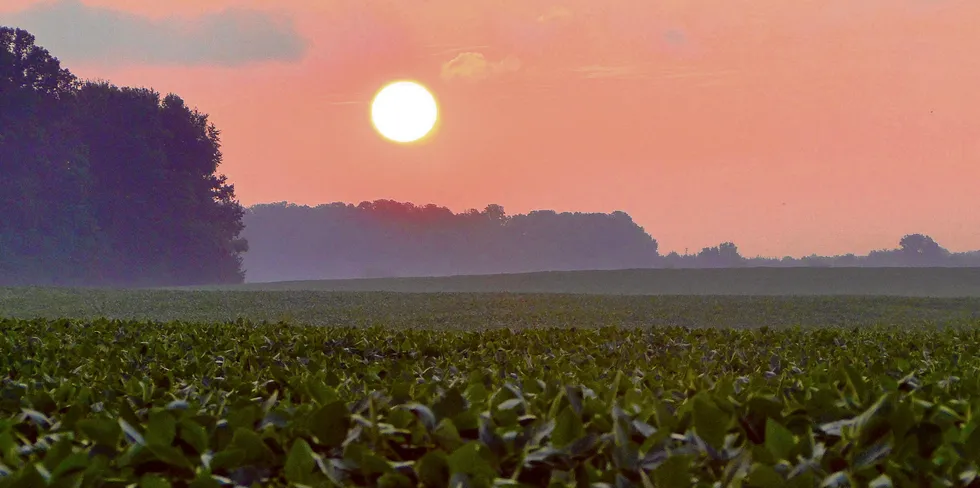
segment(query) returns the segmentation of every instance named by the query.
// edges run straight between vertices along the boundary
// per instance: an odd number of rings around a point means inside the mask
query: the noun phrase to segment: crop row
[[[240,322],[213,324],[46,320],[0,322],[0,487],[27,486],[386,486],[590,486],[641,487],[980,486],[980,414],[980,330],[972,328],[886,328],[704,329],[680,327],[459,331],[323,328]]]

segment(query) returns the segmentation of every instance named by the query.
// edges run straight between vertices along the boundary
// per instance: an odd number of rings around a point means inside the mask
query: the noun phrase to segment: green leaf
[[[252,463],[258,463],[271,461],[274,457],[274,455],[267,445],[263,442],[261,437],[253,431],[242,428],[235,429],[231,443],[231,446],[238,448],[244,451],[246,455],[246,461]]]
[[[695,428],[697,435],[714,448],[719,449],[723,447],[725,438],[729,424],[729,416],[717,407],[706,392],[701,392],[693,398],[693,419]]]
[[[767,465],[759,463],[754,463],[747,479],[748,486],[759,488],[781,488],[786,484],[786,480],[777,472],[771,467]]]
[[[690,457],[685,455],[672,455],[666,459],[663,463],[653,470],[653,480],[658,488],[689,488],[692,486],[691,475],[689,469],[691,462]]]
[[[366,476],[378,476],[392,471],[392,467],[385,458],[362,444],[350,444],[346,446],[344,454],[345,460],[353,461],[359,467],[362,474]]]
[[[146,445],[146,441],[140,432],[129,422],[128,422],[121,417],[118,419],[118,423],[122,430],[128,437],[131,442],[138,445]]]
[[[168,411],[154,410],[150,412],[148,423],[146,427],[146,433],[144,437],[147,444],[165,446],[170,446],[173,442],[176,436],[176,430],[177,423],[175,418]]]
[[[402,474],[391,472],[383,475],[378,479],[377,486],[380,488],[413,488],[413,485],[410,479]]]
[[[846,487],[855,488],[858,486],[847,472],[839,471],[828,476],[821,482],[820,488],[841,488]]]
[[[185,457],[181,451],[174,447],[169,445],[149,444],[146,448],[159,460],[176,467],[191,469],[193,468],[193,464]]]
[[[212,471],[229,470],[242,466],[245,463],[248,456],[247,452],[241,448],[230,448],[223,451],[216,453],[211,459],[209,464]]]
[[[304,439],[299,439],[293,443],[293,445],[288,455],[284,470],[287,481],[294,483],[309,483],[310,475],[316,464],[314,457],[314,453],[308,443]]]
[[[310,427],[311,431],[316,437],[319,444],[329,447],[339,447],[347,437],[351,422],[351,416],[344,402],[337,400],[323,406],[316,410],[310,418]]]
[[[580,417],[573,410],[569,405],[561,411],[556,419],[555,428],[551,435],[552,444],[557,448],[565,447],[584,435],[584,427]]]
[[[188,486],[188,488],[221,488],[222,485],[213,477],[211,475],[201,472]]]
[[[473,441],[462,446],[453,452],[448,458],[448,464],[451,474],[465,474],[474,477],[482,477],[492,479],[497,475],[490,462],[490,454],[486,447],[481,442]]]
[[[452,421],[448,419],[443,419],[438,425],[433,432],[433,440],[443,449],[449,452],[452,452],[464,443],[456,427]]]
[[[189,419],[182,419],[179,425],[179,437],[190,445],[200,454],[207,452],[209,443],[207,431],[201,425],[194,421]]]
[[[767,418],[765,434],[765,445],[768,451],[778,460],[788,460],[796,444],[794,436],[790,431],[772,418]]]
[[[465,400],[461,393],[455,388],[450,388],[435,402],[432,408],[433,413],[440,419],[454,417],[465,410]]]
[[[52,479],[59,479],[77,472],[84,471],[90,464],[89,455],[84,452],[76,452],[61,460],[54,469],[51,470]]]
[[[972,424],[972,429],[969,433],[963,445],[964,454],[969,459],[980,459],[980,420],[975,419],[970,422]]]
[[[118,444],[120,438],[122,434],[122,430],[119,424],[107,419],[82,419],[76,423],[76,428],[84,435],[98,444],[103,446],[115,448]]]
[[[140,480],[139,485],[140,488],[171,488],[171,483],[165,479],[159,476],[155,475],[148,475],[143,476]]]
[[[886,474],[882,474],[868,483],[868,488],[893,488],[893,484],[891,478]]]
[[[419,480],[424,486],[436,488],[445,488],[448,484],[449,479],[451,474],[447,455],[441,451],[430,451],[416,462],[414,469]]]

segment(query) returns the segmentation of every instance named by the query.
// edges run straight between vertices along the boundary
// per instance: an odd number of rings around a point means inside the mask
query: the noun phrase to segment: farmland
[[[947,297],[980,297],[980,268],[837,268],[791,267],[785,268],[747,267],[708,269],[639,269],[617,270],[559,271],[509,274],[434,277],[351,279],[256,283],[205,288],[226,290],[367,292],[372,291],[402,292],[483,293],[551,293],[617,295],[661,295],[814,296],[833,295]]]
[[[622,296],[552,294],[340,292],[309,290],[132,290],[0,289],[0,368],[0,486],[602,486],[612,487],[979,486],[980,428],[980,299],[877,296]]]

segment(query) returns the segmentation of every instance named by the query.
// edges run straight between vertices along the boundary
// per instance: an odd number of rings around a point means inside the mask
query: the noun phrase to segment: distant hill
[[[423,293],[441,292],[446,293],[550,293],[628,295],[865,295],[924,297],[980,297],[980,268],[777,268],[755,267],[750,268],[698,269],[642,269],[606,271],[577,271],[442,277],[301,281],[248,284],[206,288],[230,290],[293,290],[349,292],[372,291]]]

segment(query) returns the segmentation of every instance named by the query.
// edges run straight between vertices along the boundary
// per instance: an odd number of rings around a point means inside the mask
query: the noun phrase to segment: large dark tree
[[[89,174],[85,148],[72,121],[73,101],[77,81],[47,50],[35,45],[35,37],[23,30],[0,27],[0,281],[14,283],[29,282],[56,284],[76,280],[90,271],[85,259],[98,247],[88,206]]]
[[[79,126],[88,151],[93,183],[93,207],[96,221],[109,242],[101,264],[106,280],[119,284],[228,282],[242,280],[239,253],[245,250],[238,238],[243,210],[234,197],[234,188],[216,173],[221,157],[218,131],[203,114],[188,108],[179,97],[172,95],[163,98],[153,90],[116,87],[107,83],[86,83],[77,95]]]
[[[243,281],[240,256],[247,246],[241,238],[243,209],[235,199],[234,189],[217,170],[221,162],[219,132],[204,114],[190,108],[177,95],[162,96],[150,89],[119,88],[108,83],[80,83],[24,30],[0,28],[0,237],[0,283],[131,285],[164,285],[233,282]]]

